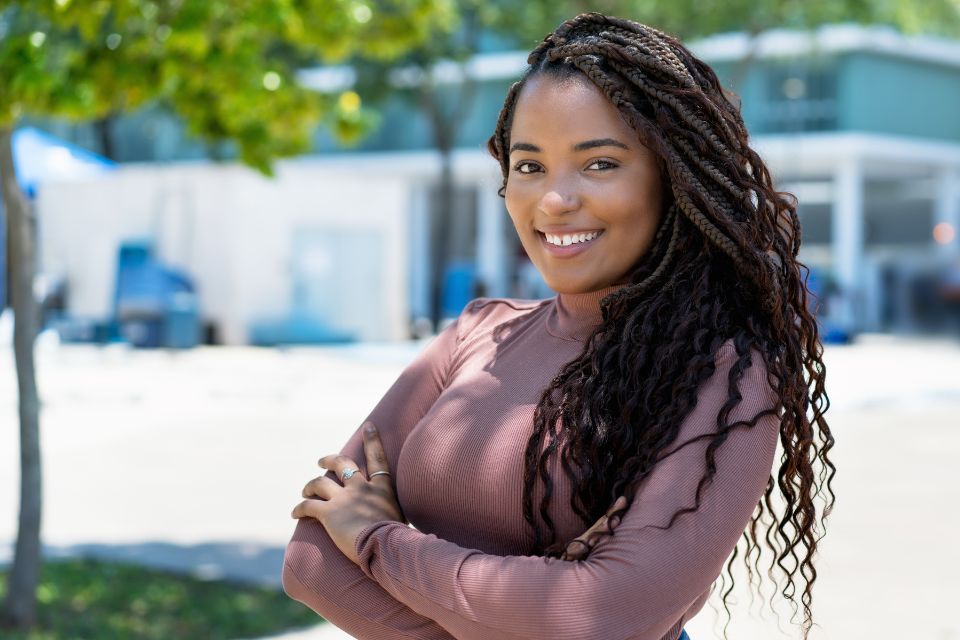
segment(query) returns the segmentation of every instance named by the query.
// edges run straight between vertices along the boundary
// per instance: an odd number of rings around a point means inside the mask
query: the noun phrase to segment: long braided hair
[[[565,365],[540,396],[525,456],[523,512],[534,533],[535,554],[558,557],[565,547],[548,514],[553,485],[547,461],[557,454],[574,487],[570,505],[587,526],[602,517],[618,495],[632,503],[638,484],[650,473],[659,454],[676,439],[682,421],[695,405],[697,387],[713,373],[717,349],[732,337],[737,356],[729,379],[728,400],[717,418],[717,431],[705,453],[705,473],[698,483],[695,506],[675,512],[668,527],[680,514],[698,509],[703,489],[716,473],[715,454],[733,427],[726,418],[741,398],[736,386],[756,349],[762,354],[780,405],[755,416],[749,426],[767,414],[779,416],[782,457],[744,532],[744,559],[751,587],[760,576],[761,534],[774,555],[767,572],[772,581],[778,566],[785,578],[781,592],[796,613],[802,605],[804,639],[812,625],[812,590],[817,574],[812,561],[835,499],[831,484],[836,470],[828,455],[835,442],[823,414],[829,406],[817,322],[808,308],[807,267],[797,260],[801,236],[793,195],[775,190],[766,165],[748,145],[748,135],[738,108],[729,100],[712,69],[694,56],[675,38],[641,23],[586,12],[563,23],[530,53],[526,73],[510,88],[487,148],[501,164],[504,196],[509,168],[510,129],[517,98],[527,79],[542,73],[561,79],[580,73],[595,84],[658,158],[666,188],[665,207],[652,248],[635,264],[628,283],[600,301],[602,320],[586,340],[580,356]],[[727,598],[734,586],[732,569],[740,544],[725,564],[731,582],[721,595],[730,622]],[[538,478],[545,488],[538,510],[547,532],[534,515],[533,492]],[[824,503],[818,523],[816,497]],[[805,583],[797,601],[797,582]]]

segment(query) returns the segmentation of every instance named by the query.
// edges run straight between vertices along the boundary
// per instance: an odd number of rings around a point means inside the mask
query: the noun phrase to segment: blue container
[[[196,296],[187,292],[180,292],[171,296],[171,300],[166,312],[164,327],[165,328],[164,347],[182,349],[196,347],[200,342],[200,324]]]
[[[201,329],[197,298],[191,278],[183,272],[161,265],[153,256],[152,244],[148,241],[130,241],[119,247],[117,282],[115,294],[114,315],[121,328],[122,333],[134,346],[154,348],[160,347],[189,348],[199,345]]]
[[[441,316],[449,318],[458,316],[467,304],[473,299],[476,280],[476,267],[472,261],[459,260],[449,262],[444,271],[441,310]]]

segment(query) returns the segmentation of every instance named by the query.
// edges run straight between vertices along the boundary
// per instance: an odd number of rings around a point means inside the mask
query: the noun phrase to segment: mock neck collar
[[[602,314],[600,308],[600,301],[609,294],[625,286],[625,284],[615,284],[593,291],[578,293],[559,293],[551,300],[546,320],[547,332],[554,336],[569,340],[583,341],[602,320]]]

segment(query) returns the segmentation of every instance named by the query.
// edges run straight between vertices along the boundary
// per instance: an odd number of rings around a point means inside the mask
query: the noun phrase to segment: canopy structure
[[[81,179],[92,177],[115,168],[117,164],[109,159],[47,133],[34,127],[19,127],[13,134],[12,141],[14,162],[16,166],[18,181],[24,191],[31,196],[35,195],[37,188],[45,182]]]

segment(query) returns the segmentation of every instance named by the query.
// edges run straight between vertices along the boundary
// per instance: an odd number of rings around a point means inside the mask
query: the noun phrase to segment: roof
[[[774,29],[761,33],[753,43],[745,32],[727,33],[692,41],[688,45],[695,55],[710,63],[738,60],[747,56],[752,47],[757,47],[752,55],[757,58],[795,57],[816,54],[838,54],[856,51],[872,52],[908,59],[947,65],[960,68],[960,41],[926,35],[906,35],[889,26],[849,24],[830,24],[811,30]],[[480,81],[516,79],[526,67],[527,51],[507,51],[477,54],[466,65],[466,72]],[[297,78],[304,86],[326,92],[341,91],[353,85],[356,75],[348,65],[302,69]],[[436,81],[452,83],[460,81],[461,67],[453,62],[440,62],[436,67]],[[417,84],[419,71],[413,68],[397,68],[390,77],[395,87],[411,86]]]
[[[903,58],[960,67],[960,41],[925,35],[906,35],[889,26],[848,24],[831,24],[807,31],[782,29],[775,29],[763,32],[752,45],[747,34],[742,32],[716,35],[690,43],[690,48],[698,56],[709,62],[736,60],[746,57],[751,47],[756,46],[755,57],[762,58],[793,57],[815,54],[837,54],[858,51],[878,53]]]

